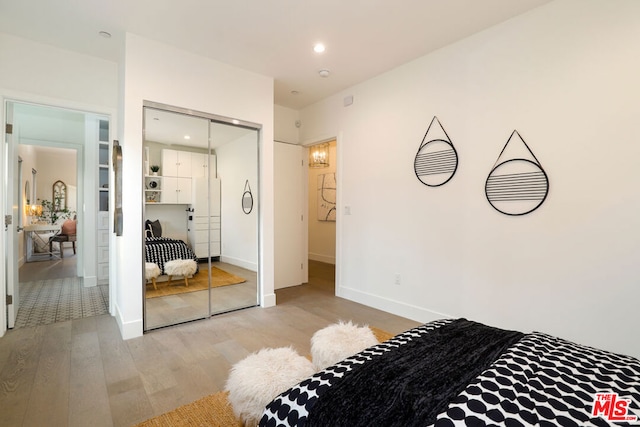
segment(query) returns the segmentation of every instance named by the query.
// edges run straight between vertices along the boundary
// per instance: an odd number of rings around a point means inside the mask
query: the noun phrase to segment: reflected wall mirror
[[[144,102],[143,166],[144,178],[141,192],[144,209],[143,258],[145,265],[145,275],[140,286],[144,296],[144,327],[145,331],[258,305],[259,300],[258,265],[258,210],[254,208],[247,216],[238,202],[243,193],[245,182],[257,183],[252,188],[255,200],[259,200],[258,179],[260,125],[152,102]]]
[[[31,200],[30,181],[28,180],[25,181],[24,196],[25,204],[29,205],[31,204]]]
[[[66,184],[62,181],[58,180],[53,184],[52,189],[52,194],[53,206],[55,211],[60,211],[66,209],[67,205],[66,195],[67,193],[67,189]]]

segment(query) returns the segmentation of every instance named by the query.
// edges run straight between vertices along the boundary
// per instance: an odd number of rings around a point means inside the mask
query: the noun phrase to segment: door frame
[[[0,177],[2,177],[3,191],[8,184],[5,179],[6,170],[6,105],[8,101],[16,103],[34,104],[49,107],[67,109],[82,112],[85,116],[90,114],[108,117],[110,129],[110,139],[114,139],[118,128],[117,121],[118,116],[116,107],[103,106],[88,104],[66,99],[51,98],[18,91],[13,91],[0,88],[0,109],[1,121],[0,136],[3,146],[0,152]],[[115,234],[109,233],[109,244],[110,257],[109,278],[109,313],[115,316],[115,301],[117,296],[118,286],[116,279],[114,258],[115,244]],[[1,281],[0,292],[0,338],[7,332],[7,306],[5,302],[7,294],[7,277],[6,262],[0,262],[0,277]],[[0,259],[6,260],[6,233],[0,233]],[[0,208],[3,216],[7,213],[6,197],[1,197],[0,202]],[[110,210],[110,220],[113,214]]]
[[[342,229],[343,223],[342,219],[343,207],[342,196],[343,190],[342,179],[343,175],[342,170],[342,157],[343,135],[343,131],[338,131],[336,135],[325,135],[325,137],[306,140],[300,144],[308,151],[311,146],[327,142],[335,141],[336,145],[336,164],[335,168],[336,178],[336,200],[335,253],[335,283],[334,294],[337,296],[342,296],[341,288],[342,280],[341,270],[342,248]],[[313,190],[308,187],[308,179],[306,179],[304,184],[306,189],[305,208],[305,212],[309,212],[309,192]],[[305,165],[308,172],[308,164]],[[307,249],[308,247],[308,238],[307,240]]]

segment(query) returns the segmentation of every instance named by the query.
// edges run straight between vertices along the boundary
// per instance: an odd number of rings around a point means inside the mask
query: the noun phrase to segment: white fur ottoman
[[[378,344],[378,341],[369,327],[365,326],[361,327],[349,322],[345,323],[341,321],[339,323],[328,326],[318,331],[312,336],[311,343],[311,352],[313,363],[318,371],[322,370],[371,346]]]
[[[156,278],[160,275],[161,271],[158,265],[154,263],[150,263],[146,262],[145,265],[145,278],[147,281],[151,280],[153,285],[154,289],[157,290],[156,282]]]
[[[197,264],[194,260],[190,259],[187,260],[183,259],[175,259],[177,260],[172,260],[164,264],[164,268],[165,272],[169,277],[168,281],[171,282],[173,276],[184,276],[185,287],[186,285],[188,288],[188,276],[192,275],[196,272],[197,268]]]
[[[225,388],[229,393],[228,399],[232,406],[235,415],[247,425],[256,425],[259,421],[267,404],[281,393],[315,373],[313,365],[309,360],[301,356],[289,346],[285,348],[263,349],[247,357],[234,365],[231,369]]]

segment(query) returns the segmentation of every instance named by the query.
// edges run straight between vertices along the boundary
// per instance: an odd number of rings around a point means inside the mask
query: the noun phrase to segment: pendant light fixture
[[[309,147],[309,167],[316,168],[324,168],[329,167],[329,143],[322,143]]]

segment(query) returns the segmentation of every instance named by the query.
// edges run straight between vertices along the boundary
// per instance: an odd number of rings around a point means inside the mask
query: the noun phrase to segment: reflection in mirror
[[[24,199],[26,204],[29,205],[31,204],[31,198],[30,185],[30,181],[28,180],[25,181],[24,195]]]
[[[32,200],[32,204],[36,202],[37,188],[37,170],[33,168],[32,169],[32,182],[31,195],[30,199]]]
[[[58,180],[53,184],[52,189],[52,193],[53,207],[55,211],[60,211],[66,209],[67,205],[66,195],[67,191],[67,188],[64,182]]]
[[[258,260],[258,212],[256,208],[258,185],[258,131],[213,121],[210,126],[211,142],[216,153],[217,165],[217,174],[221,187],[220,212],[221,268],[246,280],[246,282],[235,286],[212,288],[211,303],[212,314],[221,313],[235,309],[257,305],[258,289],[257,282]],[[250,214],[245,214],[242,203],[247,179],[251,184],[254,207]]]
[[[258,255],[258,242],[257,214],[249,216],[248,221],[238,221],[238,216],[243,214],[239,204],[244,180],[236,192],[238,179],[248,179],[257,183],[258,159],[258,131],[223,123],[212,123],[211,119],[217,116],[187,114],[187,110],[145,102],[143,155],[144,183],[144,256],[145,266],[144,295],[145,330],[152,329],[206,317],[215,314],[258,305],[257,263]],[[224,193],[229,193],[229,201]]]

